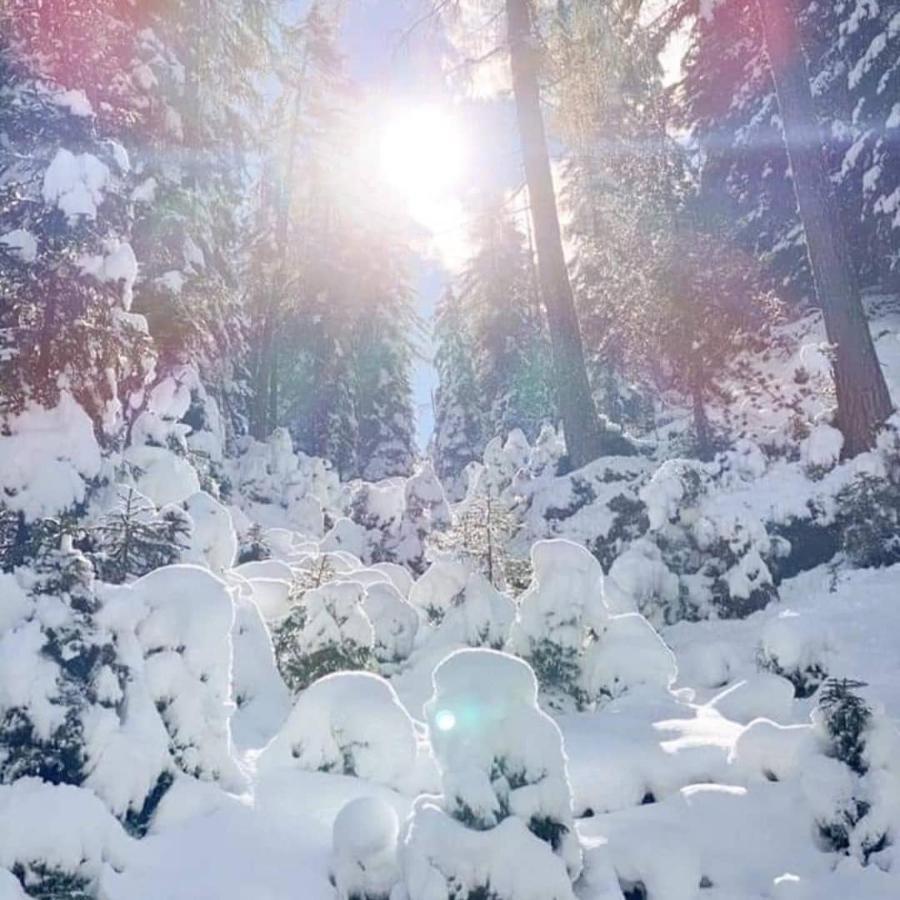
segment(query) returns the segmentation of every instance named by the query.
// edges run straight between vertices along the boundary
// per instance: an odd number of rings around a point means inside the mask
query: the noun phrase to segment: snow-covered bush
[[[168,751],[176,769],[192,777],[220,782],[228,789],[241,790],[245,779],[232,753],[230,720],[234,707],[232,696],[232,631],[236,612],[230,588],[207,570],[186,564],[160,568],[129,585],[104,589],[101,621],[116,634],[116,643],[134,674],[125,689],[125,705],[143,703],[142,694],[150,700],[168,735]]]
[[[561,735],[555,723],[537,707],[537,682],[526,663],[502,653],[481,649],[457,651],[441,663],[433,674],[434,692],[425,709],[432,746],[440,768],[442,793],[439,797],[419,797],[409,823],[402,854],[405,889],[410,900],[426,900],[433,897],[520,900],[572,900],[571,883],[581,872],[581,852],[572,817],[572,804]]]
[[[426,571],[414,584],[410,593],[410,601],[422,614],[426,622],[436,629],[432,642],[453,645],[486,646],[501,649],[508,636],[515,614],[515,604],[512,599],[496,589],[484,575],[472,570],[472,564],[451,554],[432,552],[432,563]]]
[[[314,771],[334,772],[395,786],[406,782],[415,764],[417,747],[414,725],[389,683],[377,675],[358,672],[339,672],[319,679],[300,694],[290,714],[277,735],[259,756],[258,767],[262,773],[293,767]]]
[[[91,734],[97,722],[105,718],[115,719],[129,673],[113,635],[96,621],[100,604],[95,594],[94,573],[89,560],[79,552],[66,548],[44,553],[30,570],[20,570],[20,582],[25,589],[20,595],[19,610],[0,637],[0,782],[9,783],[30,775],[54,783],[83,784],[98,763],[91,753]]]
[[[284,527],[315,538],[325,534],[327,518],[336,518],[343,505],[341,486],[337,475],[323,460],[294,451],[290,433],[284,428],[276,428],[265,444],[246,436],[237,443],[238,456],[227,463],[226,470],[235,490],[237,503],[250,520],[264,527]]]
[[[605,600],[603,572],[597,560],[583,548],[571,542],[558,539],[538,542],[532,548],[533,580],[527,591],[522,595],[508,644],[509,650],[525,658],[533,668],[541,686],[543,698],[553,707],[564,708],[570,704],[583,709],[603,699],[619,696],[633,686],[652,685],[666,690],[674,680],[676,672],[674,657],[647,620],[640,613],[611,614]]]
[[[337,671],[368,668],[371,663],[375,638],[372,625],[364,609],[365,588],[359,583],[354,581],[333,581],[305,592],[303,598],[277,626],[273,638],[278,666],[283,678],[292,691],[297,692],[321,677]]]
[[[241,747],[258,747],[268,741],[283,721],[290,708],[290,694],[277,669],[271,636],[258,607],[252,598],[252,591],[235,597],[235,618],[232,634],[233,656],[232,683],[236,708],[231,723],[232,733],[236,744]]]
[[[760,667],[788,679],[793,685],[797,696],[804,699],[815,693],[828,675],[831,664],[831,641],[826,631],[820,623],[787,610],[768,622],[763,628],[757,658]]]
[[[419,618],[414,608],[402,595],[394,584],[386,580],[376,582],[367,586],[363,603],[363,609],[373,627],[373,654],[380,663],[397,663],[407,658],[412,651],[419,626]]]
[[[205,564],[215,573],[220,573],[233,565],[237,555],[237,539],[231,515],[226,507],[206,491],[201,491],[188,498],[184,503],[184,508],[188,515],[193,526],[191,539],[190,554],[191,560]]]
[[[99,896],[99,883],[104,871],[123,867],[130,857],[130,839],[92,791],[67,785],[52,785],[37,778],[25,777],[10,785],[0,784],[0,897],[15,900],[19,897],[80,899]],[[5,892],[4,867],[15,875],[24,889],[24,893]]]
[[[875,567],[888,566],[900,560],[900,484],[885,478],[862,472],[837,494],[836,500],[838,507],[836,516],[841,538],[841,548],[852,565],[859,567]]]
[[[712,464],[683,460],[671,460],[663,464],[641,490],[640,495],[647,508],[651,535],[662,551],[663,559],[670,570],[680,573],[682,587],[676,607],[664,609],[661,618],[665,621],[694,616],[744,617],[764,607],[778,596],[767,561],[778,551],[763,522],[748,508],[732,501],[727,491],[756,479],[765,469],[765,462],[758,448],[745,441],[733,453],[721,454]]]
[[[387,900],[400,875],[397,857],[399,822],[395,809],[377,796],[364,796],[351,801],[342,808],[335,819],[332,831],[332,847],[331,874],[339,900]]]
[[[582,677],[582,661],[585,648],[590,639],[591,622],[603,618],[603,572],[597,560],[582,547],[564,539],[535,542],[531,552],[533,582],[519,600],[517,616],[509,640],[510,650],[525,659],[533,668],[542,689],[554,706],[568,696],[579,708],[589,703]]]
[[[844,679],[829,679],[824,685],[818,704],[816,724],[826,743],[826,756],[847,768],[844,776],[826,780],[829,788],[836,784],[837,790],[826,791],[815,797],[817,807],[824,801],[832,804],[831,815],[819,816],[817,823],[820,838],[827,849],[849,855],[855,855],[862,864],[867,863],[871,855],[882,851],[891,843],[887,830],[889,822],[882,819],[880,829],[877,819],[866,821],[872,807],[871,784],[865,777],[869,769],[869,763],[866,744],[872,727],[873,711],[857,692],[865,683]]]

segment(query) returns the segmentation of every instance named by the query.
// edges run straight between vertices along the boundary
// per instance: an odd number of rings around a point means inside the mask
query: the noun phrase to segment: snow
[[[95,437],[91,420],[70,394],[63,392],[56,408],[47,409],[33,402],[27,405],[23,411],[6,419],[6,433],[0,433],[0,488],[4,496],[4,503],[9,509],[23,513],[28,520],[56,515],[85,500],[88,481],[99,474],[101,467],[101,453]]]
[[[89,153],[74,154],[65,148],[59,148],[44,175],[42,193],[45,201],[58,207],[66,216],[70,224],[82,216],[89,219],[95,219],[110,177],[109,168],[95,156]]]
[[[0,243],[6,246],[11,252],[16,253],[23,262],[29,263],[34,262],[37,256],[38,243],[36,239],[32,233],[24,229],[18,228],[0,235]]]
[[[131,841],[99,799],[90,791],[66,785],[51,785],[34,778],[23,778],[10,785],[0,785],[0,865],[12,870],[18,863],[28,872],[37,864],[85,878],[91,886],[96,886],[107,872],[124,865],[131,856]]]

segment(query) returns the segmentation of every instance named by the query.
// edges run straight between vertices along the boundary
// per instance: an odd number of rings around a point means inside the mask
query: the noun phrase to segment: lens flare
[[[450,710],[439,710],[435,716],[435,724],[438,730],[446,732],[452,730],[456,724],[456,717]]]

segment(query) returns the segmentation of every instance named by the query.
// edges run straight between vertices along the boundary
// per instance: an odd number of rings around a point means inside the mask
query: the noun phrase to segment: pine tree
[[[438,380],[438,386],[435,395],[435,422],[431,448],[435,470],[451,500],[460,500],[465,491],[462,475],[465,468],[470,462],[480,460],[483,454],[485,441],[480,406],[480,398],[473,361],[474,344],[459,299],[451,289],[447,289],[436,309],[434,331],[437,346],[434,359]]]
[[[458,282],[459,304],[472,335],[475,372],[483,408],[486,433],[504,436],[517,427],[533,440],[543,423],[556,421],[549,362],[549,349],[543,328],[543,319],[538,305],[532,262],[523,236],[501,204],[487,203],[476,217],[472,232],[474,252]]]
[[[88,3],[60,2],[39,7],[18,0],[4,5],[0,17],[0,130],[6,137],[0,164],[0,416],[20,412],[29,401],[52,409],[58,402],[61,390],[69,390],[93,419],[98,435],[110,441],[120,438],[125,398],[142,385],[150,358],[144,319],[130,313],[136,262],[130,242],[133,220],[128,198],[132,183],[131,164],[120,140],[123,126],[143,100],[140,91],[113,77],[130,53],[130,23],[119,18],[119,4],[97,0]],[[97,52],[102,45],[110,48],[107,54]]]
[[[183,552],[189,548],[192,525],[190,518],[179,506],[168,506],[158,511],[150,500],[132,488],[120,485],[117,490],[116,501],[112,508],[106,512],[93,532],[93,557],[98,574],[104,581],[117,584],[143,575],[157,568],[178,562]]]

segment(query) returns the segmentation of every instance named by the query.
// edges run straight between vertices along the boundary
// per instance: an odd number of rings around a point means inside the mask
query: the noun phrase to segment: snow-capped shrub
[[[245,779],[232,754],[230,720],[234,707],[231,690],[232,668],[232,630],[236,613],[231,591],[226,584],[207,570],[187,564],[161,568],[128,585],[104,590],[102,621],[116,633],[117,644],[135,674],[128,688],[133,694],[143,690],[149,695],[168,735],[168,748],[175,766],[188,776],[221,782],[228,789],[241,790]]]
[[[373,654],[380,663],[397,663],[407,658],[412,651],[419,625],[419,618],[414,608],[401,594],[394,584],[386,581],[381,581],[367,585],[362,608],[372,624],[373,632]]]
[[[669,569],[663,561],[660,549],[649,540],[641,539],[630,545],[628,549],[615,559],[604,582],[605,597],[611,612],[621,613],[635,611],[640,613],[657,626],[669,623],[680,618],[680,587],[677,575]]]
[[[670,570],[680,573],[683,590],[678,602],[681,608],[674,617],[669,610],[666,620],[682,617],[703,617],[713,614],[727,618],[742,618],[766,606],[777,594],[766,559],[772,557],[776,550],[763,522],[746,507],[731,501],[724,490],[751,482],[765,471],[765,462],[758,448],[743,441],[732,453],[720,454],[712,464],[683,460],[670,460],[663,464],[639,493],[647,508],[651,536],[663,552],[663,559]]]
[[[420,610],[427,621],[438,630],[432,640],[454,645],[487,646],[500,649],[507,639],[515,614],[515,602],[496,589],[484,575],[472,570],[471,563],[448,554],[432,553],[432,564],[414,584],[410,594],[410,602]]]
[[[325,533],[327,518],[335,518],[342,505],[342,490],[337,474],[322,460],[294,451],[292,439],[286,428],[276,428],[265,444],[246,436],[237,443],[238,456],[225,467],[235,490],[236,500],[247,517],[265,528],[284,527],[318,539]]]
[[[879,567],[891,565],[900,560],[900,483],[895,483],[886,478],[865,473],[861,473],[838,493],[836,499],[838,507],[836,516],[841,538],[841,548],[850,562],[856,567]]]
[[[98,883],[104,870],[110,867],[122,868],[129,858],[130,841],[120,825],[91,791],[67,785],[52,785],[35,778],[25,777],[10,785],[0,785],[0,897],[71,898],[88,898],[98,896]],[[24,889],[23,894],[4,893],[3,866],[14,874]]]
[[[581,851],[573,824],[571,795],[559,728],[537,705],[537,682],[526,663],[494,650],[458,650],[439,665],[433,674],[434,694],[425,707],[432,746],[440,768],[442,791],[441,797],[420,797],[414,808],[402,854],[405,887],[410,900],[425,900],[432,897],[465,898],[488,897],[500,900],[572,900],[571,883],[581,872]]]
[[[94,591],[94,572],[86,556],[67,547],[42,554],[31,570],[20,570],[20,578],[28,592],[18,600],[19,617],[0,637],[0,782],[9,783],[31,775],[53,783],[83,784],[99,762],[89,746],[96,723],[103,721],[106,729],[121,727],[118,709],[130,673],[112,634],[96,620],[100,605]]]
[[[533,582],[519,600],[517,616],[510,635],[509,648],[528,662],[534,670],[543,691],[552,697],[554,704],[567,695],[580,707],[589,702],[582,680],[581,665],[585,646],[589,639],[590,620],[603,618],[603,572],[597,560],[582,547],[564,539],[535,542],[531,552]],[[591,615],[591,608],[596,608],[596,615]]]
[[[668,690],[677,678],[677,667],[674,655],[646,619],[637,612],[594,619],[591,626],[594,639],[586,648],[581,666],[581,688],[592,702],[602,698],[615,698],[632,689],[645,686]]]
[[[290,708],[290,694],[278,672],[270,634],[258,607],[251,596],[239,594],[235,600],[235,618],[232,634],[233,655],[232,682],[236,708],[231,721],[231,728],[235,743],[241,747],[257,747],[267,742],[283,721]]]
[[[826,755],[846,768],[843,777],[834,779],[839,789],[822,792],[814,798],[818,806],[824,799],[833,805],[829,815],[819,815],[817,823],[820,838],[827,849],[848,855],[855,855],[863,865],[868,862],[870,856],[883,850],[890,842],[887,821],[866,821],[872,808],[873,786],[865,776],[870,768],[866,745],[872,728],[873,711],[858,693],[865,683],[846,679],[829,679],[823,687],[818,704],[818,715],[814,721],[826,741]]]
[[[786,611],[764,625],[757,657],[760,667],[788,679],[793,684],[797,697],[804,698],[813,695],[827,676],[830,667],[831,649],[830,639],[820,624],[790,611]]]
[[[374,640],[373,626],[362,606],[366,591],[360,583],[351,581],[333,581],[306,592],[303,598],[277,626],[273,638],[279,670],[288,686],[296,693],[317,679],[336,671],[368,668],[372,660]]]
[[[802,465],[810,477],[820,477],[835,466],[839,460],[843,444],[843,435],[839,430],[830,425],[823,423],[813,428],[809,435],[800,444],[800,457]]]
[[[62,392],[57,405],[51,409],[46,409],[36,403],[29,404],[18,414],[3,417],[0,429],[0,494],[3,498],[3,506],[13,513],[21,513],[26,521],[55,516],[84,503],[91,483],[101,472],[101,454],[89,416],[69,393]]]
[[[144,575],[158,568],[179,562],[189,549],[192,541],[193,521],[181,507],[171,505],[158,510],[148,498],[127,485],[116,485],[111,506],[101,517],[90,533],[92,548],[91,558],[99,576],[103,581],[116,584]]]
[[[290,767],[349,775],[394,786],[404,783],[414,767],[417,749],[414,725],[389,683],[377,675],[359,672],[339,672],[319,679],[301,693],[280,731],[258,758],[258,768],[263,773]]]
[[[400,875],[397,857],[399,822],[395,809],[379,797],[365,796],[351,801],[342,808],[335,819],[332,832],[331,876],[340,900],[387,900]]]
[[[432,533],[447,528],[451,521],[450,509],[443,488],[430,463],[426,462],[421,465],[413,476],[407,480],[404,489],[404,506],[391,559],[406,566],[413,572],[420,573],[424,570],[426,563],[425,553],[426,541]]]
[[[226,507],[207,492],[201,491],[185,500],[184,507],[193,525],[190,551],[192,559],[206,564],[214,573],[220,573],[234,564],[238,550],[237,539],[231,515]]]

